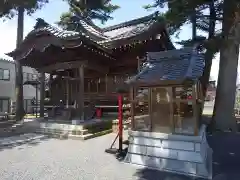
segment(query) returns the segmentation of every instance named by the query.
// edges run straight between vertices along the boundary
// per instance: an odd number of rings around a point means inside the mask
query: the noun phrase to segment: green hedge
[[[93,134],[98,132],[107,130],[112,129],[112,121],[104,121],[100,123],[93,124],[86,126],[86,129],[88,129],[88,132]]]

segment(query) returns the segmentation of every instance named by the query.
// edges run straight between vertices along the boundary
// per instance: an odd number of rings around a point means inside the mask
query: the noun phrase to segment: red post
[[[98,108],[96,111],[96,115],[98,119],[101,119],[102,113],[101,108]]]
[[[119,135],[119,151],[122,151],[123,137],[123,98],[121,94],[119,94],[118,97],[118,119]]]

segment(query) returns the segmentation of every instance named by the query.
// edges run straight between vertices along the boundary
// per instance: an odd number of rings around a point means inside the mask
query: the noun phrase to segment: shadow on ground
[[[192,177],[188,177],[183,175],[173,174],[174,173],[163,172],[155,170],[147,169],[148,168],[144,168],[142,169],[137,171],[134,176],[137,176],[138,178],[138,180],[193,180],[193,178]],[[194,179],[197,180],[204,180],[200,178],[196,178],[198,179]]]
[[[53,138],[51,138],[51,137],[39,134],[32,135],[32,138],[35,138],[33,139],[28,140],[24,141],[20,141],[24,138],[21,139],[20,137],[25,135],[24,134],[20,134],[22,135],[19,135],[19,139],[18,140],[17,136],[11,136],[11,138],[15,137],[17,137],[10,141],[14,142],[13,143],[9,145],[1,145],[0,143],[0,151],[7,150],[14,148],[19,147],[19,151],[20,150],[22,145],[35,146],[39,145],[40,144],[45,141],[47,141]],[[10,137],[9,138],[10,140]]]
[[[240,135],[239,133],[235,133],[219,132],[208,136],[208,141],[210,146],[213,150],[213,172],[214,180],[239,180],[240,178]]]

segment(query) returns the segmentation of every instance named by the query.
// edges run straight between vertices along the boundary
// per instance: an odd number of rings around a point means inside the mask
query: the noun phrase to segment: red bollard
[[[100,119],[102,115],[101,107],[100,109],[99,107],[96,111],[96,115],[98,119]]]
[[[118,99],[118,117],[119,133],[119,151],[122,151],[123,147],[122,149],[123,139],[123,99],[122,95],[119,94]]]

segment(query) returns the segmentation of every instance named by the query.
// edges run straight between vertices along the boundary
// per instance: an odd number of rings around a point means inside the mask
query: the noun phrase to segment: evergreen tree
[[[216,23],[222,19],[222,11],[221,7],[222,3],[221,1],[207,0],[198,0],[194,1],[188,0],[161,0],[157,0],[152,4],[144,6],[146,9],[159,8],[166,6],[169,7],[167,11],[164,15],[169,25],[170,31],[171,34],[175,34],[178,36],[182,26],[193,22],[193,27],[192,38],[188,40],[179,42],[178,43],[182,45],[187,46],[191,45],[194,43],[200,43],[202,48],[206,49],[205,57],[206,64],[203,77],[201,78],[203,89],[205,95],[210,75],[212,60],[215,53],[219,51],[220,46],[218,41],[221,33],[216,31]],[[208,35],[206,37],[202,36],[197,36],[196,33],[197,29],[204,32]]]
[[[86,20],[99,20],[103,23],[110,19],[112,19],[111,13],[118,9],[120,7],[119,6],[111,4],[109,0],[67,0],[70,6],[70,8],[68,12],[63,13],[58,24],[60,26],[65,29],[67,29],[72,30],[71,25],[73,22],[75,18],[74,17],[82,18]]]
[[[6,18],[12,18],[16,15],[18,15],[17,36],[16,46],[18,47],[22,41],[23,40],[24,22],[24,11],[26,11],[29,15],[39,9],[46,3],[49,1],[47,0],[3,0],[0,4],[0,18],[2,18],[6,20]],[[24,115],[23,93],[23,80],[22,67],[19,61],[15,61],[16,77],[15,76],[16,82],[15,81],[16,97],[16,105],[15,109],[16,113],[16,120],[18,121],[22,119]]]
[[[49,0],[2,0],[0,3],[0,18],[4,17],[7,18],[11,18],[18,14],[19,7],[25,8],[24,9],[29,15],[33,13],[37,10],[41,8],[42,8],[43,5],[49,2]]]
[[[205,61],[206,63],[203,75],[201,79],[203,87],[204,93],[205,94],[209,80],[212,62],[215,53],[220,50],[220,63],[218,83],[217,92],[214,110],[214,119],[216,123],[216,127],[222,130],[231,129],[236,129],[236,124],[233,115],[237,73],[237,67],[239,46],[238,35],[240,31],[238,24],[240,22],[238,17],[239,11],[239,0],[194,0],[196,1],[188,0],[155,0],[153,4],[145,6],[146,9],[168,6],[168,10],[164,15],[168,22],[172,33],[178,32],[184,24],[192,22],[192,18],[196,17],[196,28],[207,33],[206,41],[202,38],[198,38],[180,42],[183,45],[189,45],[200,40],[202,46],[206,49],[205,56]],[[222,29],[216,31],[216,23],[222,23]]]
[[[237,72],[239,52],[240,34],[240,2],[237,0],[224,0],[223,7],[222,5],[223,10],[222,33],[222,40],[220,52],[220,60],[218,80],[218,84],[217,88],[215,104],[214,109],[214,121],[216,124],[216,128],[222,130],[228,130],[237,131],[236,120],[234,113],[235,98],[236,88]]]

